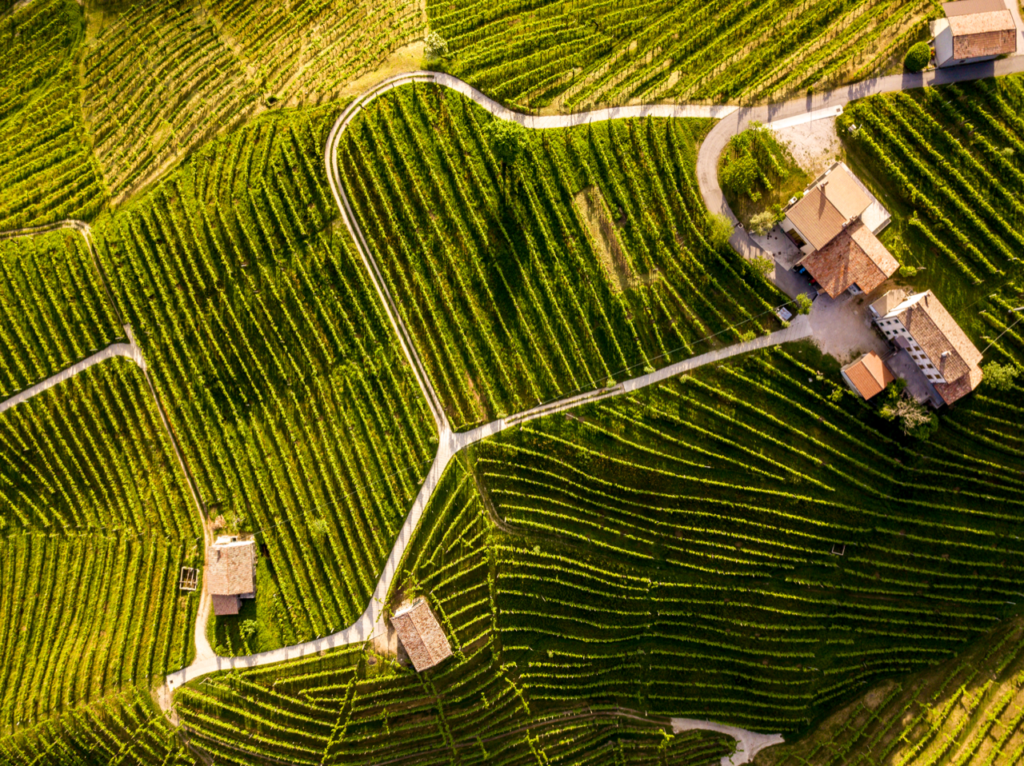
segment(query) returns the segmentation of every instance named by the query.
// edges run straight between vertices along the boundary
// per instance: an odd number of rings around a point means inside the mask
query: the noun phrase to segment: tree
[[[812,300],[806,293],[801,293],[796,296],[797,312],[799,314],[809,314],[812,307]]]
[[[909,265],[905,265],[900,267],[899,272],[900,276],[904,278],[912,278],[916,276],[918,272],[917,268]]]
[[[772,210],[767,210],[751,216],[749,230],[756,235],[760,236],[764,236],[774,227],[777,222],[777,217]]]
[[[712,246],[718,249],[724,247],[728,244],[734,228],[733,224],[724,214],[710,214],[709,219],[708,238]]]
[[[768,257],[762,256],[758,256],[747,262],[756,275],[767,281],[774,269],[774,260]]]
[[[255,635],[258,629],[258,625],[256,621],[252,619],[247,619],[242,622],[239,627],[239,634],[243,642],[247,643],[250,638]]]
[[[425,53],[428,58],[440,58],[448,55],[449,49],[447,41],[435,32],[431,32],[426,36],[425,43]]]
[[[527,129],[518,123],[510,121],[495,120],[487,126],[486,133],[492,152],[501,164],[503,184],[507,192],[507,177],[508,169],[516,166],[528,144],[529,139]]]
[[[881,416],[886,419],[898,422],[903,434],[921,440],[926,440],[938,428],[938,422],[932,414],[928,412],[924,405],[905,394],[906,381],[901,379],[890,387],[884,404],[879,411]]]
[[[921,72],[928,64],[931,58],[931,48],[927,42],[922,41],[911,46],[906,55],[904,64],[908,72]]]
[[[1011,365],[1004,365],[997,362],[991,362],[982,367],[983,376],[983,380],[990,386],[1000,391],[1006,391],[1013,388],[1015,379],[1021,370]]]
[[[737,196],[747,196],[756,201],[760,196],[759,192],[755,197],[755,188],[759,174],[758,166],[755,160],[749,154],[730,161],[722,170],[721,177],[722,187]]]

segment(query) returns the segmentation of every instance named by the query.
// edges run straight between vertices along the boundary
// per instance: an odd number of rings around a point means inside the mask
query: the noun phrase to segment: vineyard
[[[125,330],[119,327],[111,306],[104,295],[102,282],[81,235],[70,230],[0,241],[0,340],[5,350],[0,357],[0,401],[67,367],[124,336]]]
[[[803,742],[764,754],[755,762],[761,766],[819,766],[930,763],[942,762],[978,766],[1019,763],[1024,756],[1024,647],[1020,619],[999,630],[968,653],[937,668],[900,681],[887,681],[829,719]]]
[[[106,201],[107,193],[97,165],[90,152],[80,107],[76,57],[83,33],[82,11],[74,0],[41,0],[30,3],[21,3],[13,11],[0,15],[0,231],[51,222],[67,218],[89,218],[99,213]]]
[[[186,664],[191,650],[191,630],[198,598],[178,594],[177,582],[180,566],[196,561],[202,537],[191,502],[140,370],[130,362],[112,359],[5,413],[0,424],[0,582],[0,735],[29,725],[56,712],[93,702],[127,685],[148,686],[148,681]]]
[[[736,100],[779,101],[812,88],[818,90],[865,79],[886,69],[916,41],[927,35],[927,19],[940,16],[940,6],[928,0],[775,0],[753,4],[730,0],[673,2],[669,0],[584,3],[568,3],[555,0],[504,0],[495,4],[473,0],[427,0],[429,26],[446,40],[451,54],[443,63],[445,70],[468,81],[491,96],[517,108],[587,109],[595,105],[658,100],[731,102]]]
[[[424,593],[446,628],[456,657],[437,670],[421,677],[371,648],[354,647],[281,665],[215,676],[206,683],[177,692],[177,713],[194,749],[222,764],[281,763],[298,764],[403,762],[421,764],[537,764],[571,759],[571,763],[670,764],[677,766],[702,766],[731,751],[731,741],[710,732],[688,732],[671,737],[664,722],[623,716],[615,706],[577,704],[552,706],[534,700],[521,681],[522,668],[506,661],[494,622],[496,583],[486,540],[493,530],[470,475],[458,462],[450,467],[427,512],[416,549],[404,563],[400,580],[408,594]],[[251,733],[245,741],[237,736],[243,730]]]
[[[573,391],[590,389],[703,351],[779,327],[772,310],[787,300],[729,248],[716,249],[707,242],[708,218],[695,186],[695,146],[707,122],[651,119],[605,122],[583,128],[530,132],[524,155],[505,173],[493,155],[486,132],[494,119],[471,101],[433,86],[406,86],[377,99],[342,136],[338,163],[362,228],[393,295],[403,297],[398,306],[454,427],[464,428],[525,409]]]
[[[652,712],[722,720],[760,731],[799,731],[835,703],[886,675],[912,671],[949,657],[1006,616],[1018,593],[1024,550],[1020,542],[1021,438],[1013,419],[1020,399],[1013,393],[987,392],[946,418],[926,450],[902,443],[872,409],[841,386],[832,363],[801,347],[783,346],[677,380],[656,390],[529,424],[478,446],[475,465],[498,517],[527,540],[504,542],[495,548],[498,624],[507,657],[522,669],[524,685],[534,699],[563,703],[604,697]]]
[[[384,2],[330,2],[326,0],[308,0],[286,6],[272,0],[245,3],[238,0],[218,0],[211,5],[225,39],[238,53],[239,58],[265,98],[272,103],[316,103],[325,98],[336,96],[346,84],[379,66],[392,51],[423,35],[423,19],[417,4],[408,0],[388,0]]]
[[[920,282],[940,294],[952,312],[985,297],[1017,267],[1024,244],[1024,119],[1024,78],[1014,76],[868,98],[851,105],[839,121],[839,131],[855,165],[855,170],[894,213],[894,225],[881,238],[893,252],[904,254],[901,262],[926,269]]]
[[[207,515],[222,530],[256,532],[273,588],[259,588],[255,609],[276,627],[249,642],[253,652],[324,635],[349,624],[364,608],[399,527],[436,451],[433,423],[350,241],[329,225],[335,213],[327,188],[321,153],[334,107],[264,118],[198,151],[163,183],[94,228],[98,250],[123,315],[132,326],[196,480]],[[239,640],[213,647],[224,653],[244,651]]]

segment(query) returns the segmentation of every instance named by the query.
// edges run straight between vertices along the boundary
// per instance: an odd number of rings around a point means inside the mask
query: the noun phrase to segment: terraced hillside
[[[966,654],[935,668],[905,679],[887,681],[825,721],[804,741],[762,754],[755,762],[761,766],[792,766],[850,764],[958,763],[973,766],[1019,763],[1024,756],[1024,690],[1024,649],[1020,619],[999,629]]]
[[[861,79],[884,70],[927,31],[926,19],[940,16],[938,5],[925,0],[897,3],[889,1],[780,0],[751,4],[733,0],[572,3],[554,0],[484,3],[477,0],[427,0],[430,27],[447,41],[450,54],[443,67],[500,100],[521,109],[554,106],[563,110],[634,101],[710,99],[718,104],[743,99],[775,102],[811,88],[818,90]]]
[[[107,200],[106,188],[94,158],[89,152],[89,140],[80,109],[77,55],[83,36],[83,16],[79,5],[72,0],[41,0],[29,3],[18,3],[16,8],[0,14],[0,231],[72,218],[90,218],[98,213]]]
[[[893,209],[895,223],[882,239],[906,264],[924,268],[919,283],[933,288],[953,313],[984,297],[1018,271],[1024,243],[1021,227],[1024,222],[1024,124],[1024,80],[1019,75],[868,98],[851,105],[839,122],[839,131],[861,177]]]
[[[421,677],[371,648],[358,646],[281,665],[216,676],[204,684],[183,689],[176,694],[177,710],[192,747],[204,756],[226,764],[276,763],[284,761],[295,764],[403,762],[421,764],[531,764],[540,762],[699,765],[715,762],[732,748],[730,740],[709,732],[692,732],[671,736],[666,722],[620,715],[617,707],[598,704],[547,705],[535,699],[520,679],[523,669],[507,661],[495,622],[496,581],[488,538],[494,531],[471,477],[457,462],[449,470],[427,513],[417,549],[404,563],[401,581],[408,593],[427,593],[432,607],[444,624],[456,656],[443,667]],[[243,743],[236,734],[243,725],[252,735]]]
[[[414,4],[402,0],[381,4],[312,0],[285,5],[271,2],[251,3],[160,0],[154,3],[135,4],[116,14],[93,8],[89,20],[95,29],[85,53],[83,68],[83,108],[91,127],[93,146],[115,203],[121,203],[165,173],[198,145],[272,106],[314,103],[337,94],[344,85],[379,65],[389,53],[421,33],[421,17]]]
[[[178,594],[179,567],[195,562],[200,554],[202,534],[185,485],[140,370],[129,361],[111,359],[4,413],[0,423],[0,577],[0,736],[24,728],[63,710],[98,701],[128,685],[148,688],[149,681],[186,664],[192,651],[191,632],[199,595]]]
[[[5,399],[84,358],[124,336],[126,331],[119,326],[111,305],[105,296],[102,281],[81,234],[73,230],[61,231],[0,241],[0,339],[6,351],[0,358],[0,400]]]
[[[707,242],[708,220],[694,181],[695,147],[707,122],[653,119],[604,122],[587,127],[528,133],[522,157],[506,170],[492,152],[489,131],[495,120],[471,101],[433,86],[404,86],[374,101],[342,136],[338,160],[361,225],[440,396],[456,429],[520,411],[570,392],[599,387],[611,379],[629,376],[779,326],[772,310],[788,300],[728,248],[715,249]]]
[[[524,425],[478,446],[475,466],[505,532],[522,534],[495,547],[498,621],[506,656],[517,664],[532,698],[563,702],[607,698],[648,711],[722,720],[759,731],[799,731],[834,704],[884,676],[915,670],[950,656],[1011,612],[1022,565],[1019,433],[1011,419],[1020,393],[990,391],[946,418],[928,446],[902,443],[869,407],[833,381],[835,368],[789,346],[689,375],[655,390]]]
[[[255,618],[261,627],[248,646],[254,651],[306,640],[346,627],[364,608],[399,527],[437,447],[433,423],[350,241],[330,224],[335,212],[327,191],[321,153],[335,107],[264,118],[200,150],[156,189],[94,227],[99,252],[123,315],[133,327],[196,480],[203,505],[218,529],[257,532],[262,553],[259,595],[232,623],[234,634],[218,633],[213,646],[223,654],[244,652],[238,622]]]

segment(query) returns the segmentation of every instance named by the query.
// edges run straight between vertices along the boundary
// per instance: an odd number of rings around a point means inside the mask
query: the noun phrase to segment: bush
[[[446,56],[449,50],[447,41],[435,32],[431,32],[426,36],[425,43],[425,52],[428,58],[438,58]]]
[[[778,219],[774,212],[770,210],[766,210],[751,217],[749,228],[751,232],[757,235],[762,236],[768,233],[775,225]]]
[[[796,297],[797,311],[798,314],[809,314],[812,306],[812,300],[806,293],[801,293]]]
[[[723,214],[712,214],[709,218],[709,223],[708,238],[712,246],[719,249],[727,245],[732,234],[734,227],[733,223]]]
[[[983,366],[982,370],[985,383],[999,391],[1005,391],[1013,388],[1015,379],[1019,373],[1019,369],[1011,365],[1004,365],[997,362],[991,362]]]
[[[753,272],[762,279],[768,280],[774,269],[775,261],[771,258],[762,256],[758,256],[748,261]]]
[[[906,278],[912,278],[917,275],[918,271],[916,267],[907,265],[908,266],[903,266],[899,269],[899,273],[901,277]]]
[[[915,44],[908,50],[905,59],[905,67],[907,71],[914,72],[920,72],[927,66],[931,58],[931,49],[928,43],[923,41]]]
[[[728,163],[722,170],[721,181],[723,188],[738,196],[748,196],[754,199],[753,195],[759,174],[757,163],[748,155],[736,159]]]

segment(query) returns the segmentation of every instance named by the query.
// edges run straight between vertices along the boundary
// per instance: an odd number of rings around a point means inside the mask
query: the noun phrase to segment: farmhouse
[[[242,599],[255,599],[256,548],[254,540],[240,540],[235,536],[221,536],[207,549],[206,570],[206,586],[212,597],[214,613],[219,616],[239,614]]]
[[[452,651],[448,641],[425,599],[419,596],[410,604],[405,604],[396,611],[392,618],[392,624],[402,645],[412,662],[417,672],[422,672],[438,664],[451,655]]]
[[[931,291],[907,296],[900,291],[887,294],[871,305],[870,311],[877,325],[899,352],[906,352],[945,404],[950,405],[975,389],[983,378],[980,363],[982,355]]]
[[[849,170],[845,163],[836,163],[811,186],[803,197],[790,206],[782,223],[782,228],[804,255],[795,265],[808,273],[823,291],[834,298],[848,291],[853,294],[872,292],[898,269],[899,265],[875,235],[891,221],[888,213]]]
[[[935,61],[938,67],[977,62],[1016,52],[1016,28],[1011,14],[1003,0],[965,0],[943,4],[945,18],[931,22],[931,33],[934,38]]]
[[[885,389],[895,378],[880,356],[872,351],[863,355],[841,369],[841,373],[848,386],[867,401]]]

